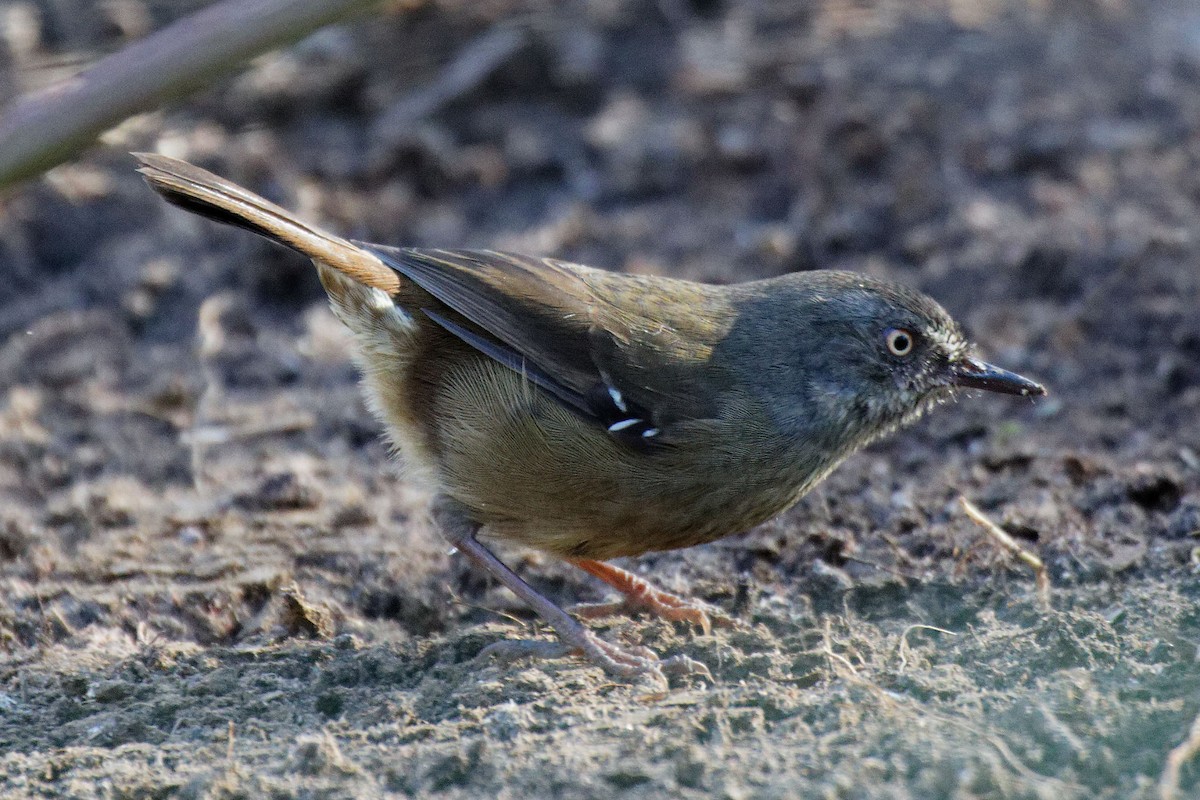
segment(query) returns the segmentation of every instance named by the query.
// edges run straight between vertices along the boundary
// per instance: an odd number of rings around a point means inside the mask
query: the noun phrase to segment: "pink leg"
[[[571,562],[581,569],[608,584],[626,597],[621,602],[584,605],[571,609],[582,618],[597,618],[630,611],[643,611],[670,621],[681,621],[696,625],[706,634],[710,633],[713,624],[723,627],[734,627],[734,621],[701,602],[686,599],[657,588],[643,579],[623,569],[601,561],[582,559]]]

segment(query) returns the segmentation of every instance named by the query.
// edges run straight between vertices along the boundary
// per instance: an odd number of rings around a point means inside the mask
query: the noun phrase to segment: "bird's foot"
[[[597,619],[623,613],[645,612],[666,620],[689,623],[699,627],[706,635],[711,633],[712,627],[737,628],[737,622],[703,601],[688,599],[655,587],[647,581],[627,571],[603,562],[581,560],[574,562],[577,566],[607,583],[624,595],[624,600],[613,602],[576,605],[569,610],[578,617],[585,619]]]
[[[609,674],[626,679],[649,675],[665,687],[667,673],[700,676],[712,682],[713,678],[706,666],[683,655],[660,660],[653,652],[643,647],[624,648],[605,642],[528,584],[498,559],[475,538],[479,527],[456,501],[443,497],[435,501],[432,511],[435,520],[448,541],[473,562],[487,571],[532,608],[559,635],[560,643],[526,642],[500,642],[485,648],[480,655],[511,659],[523,657],[559,657],[570,654],[579,654],[601,667]],[[585,569],[610,582],[626,576],[636,582],[641,580],[617,568],[597,562],[578,562]],[[614,573],[616,578],[603,577]]]
[[[715,683],[710,670],[702,663],[683,655],[661,659],[651,650],[642,646],[623,647],[605,641],[595,634],[581,628],[579,632],[555,642],[524,640],[508,640],[494,643],[480,651],[479,658],[495,658],[505,663],[525,658],[557,659],[577,654],[600,667],[608,674],[624,679],[648,677],[663,685],[667,686],[667,676],[700,677]]]

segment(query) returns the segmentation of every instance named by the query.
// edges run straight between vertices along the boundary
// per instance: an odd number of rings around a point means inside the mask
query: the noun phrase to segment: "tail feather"
[[[139,171],[151,186],[170,203],[213,220],[243,228],[296,250],[318,262],[330,266],[356,282],[395,295],[401,288],[401,277],[373,254],[343,239],[308,225],[289,212],[235,184],[187,162],[156,154],[134,153],[141,164]]]

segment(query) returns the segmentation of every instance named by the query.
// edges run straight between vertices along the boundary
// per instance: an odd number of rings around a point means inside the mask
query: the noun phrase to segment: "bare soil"
[[[184,104],[128,122],[85,156],[0,200],[0,797],[139,798],[547,797],[566,798],[1147,798],[1200,796],[1200,758],[1166,767],[1200,712],[1200,19],[1193,2],[823,2],[449,0],[401,4],[266,57]],[[127,150],[154,149],[200,162],[350,236],[400,244],[497,247],[561,257],[609,268],[726,282],[813,268],[847,268],[900,280],[934,294],[965,324],[990,358],[1052,387],[1045,402],[969,396],[853,459],[784,517],[741,537],[626,564],[668,588],[713,602],[744,624],[708,635],[640,617],[596,623],[605,636],[704,661],[716,682],[677,680],[666,694],[616,682],[579,661],[496,664],[476,657],[495,640],[545,636],[515,600],[446,552],[358,396],[347,343],[305,261],[236,230],[222,229],[166,207],[134,176]],[[51,79],[201,5],[197,0],[42,0],[7,5],[0,90],[11,93]],[[606,597],[586,576],[530,552],[503,552],[521,574],[564,604]],[[1040,599],[1031,571],[962,514],[964,494],[1047,564],[1051,587]]]

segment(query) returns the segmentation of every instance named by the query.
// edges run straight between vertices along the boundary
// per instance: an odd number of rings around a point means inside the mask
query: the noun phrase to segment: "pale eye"
[[[891,328],[886,331],[885,336],[886,345],[890,353],[896,356],[903,357],[908,355],[912,352],[915,342],[915,334],[905,329]]]

